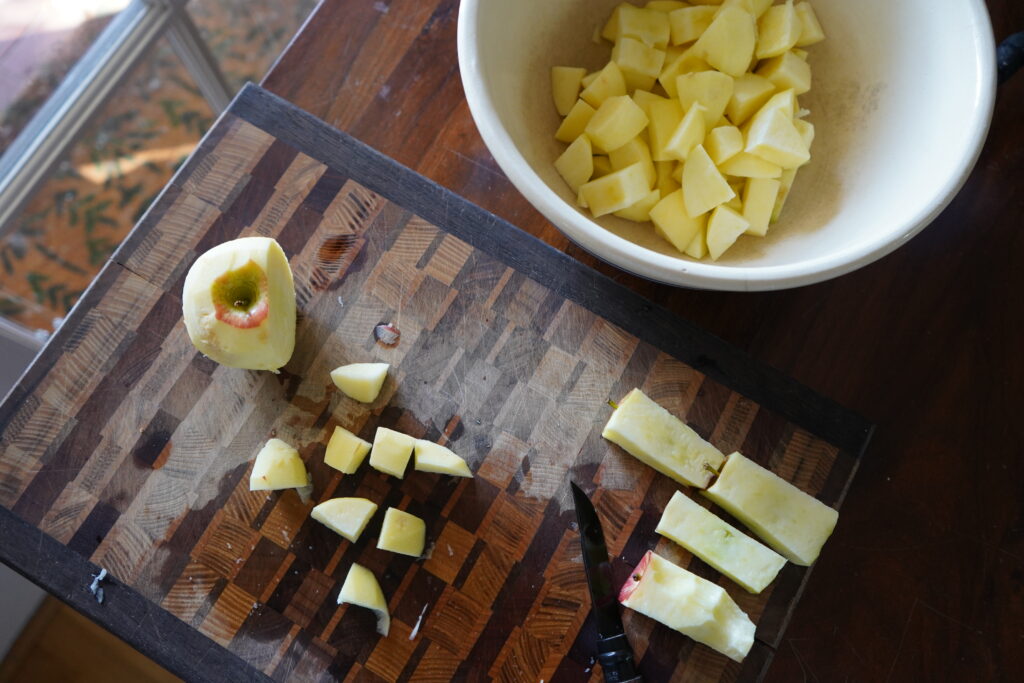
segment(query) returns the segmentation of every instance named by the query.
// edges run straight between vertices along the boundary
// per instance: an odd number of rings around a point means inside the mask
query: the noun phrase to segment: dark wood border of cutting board
[[[743,352],[544,243],[263,89],[247,84],[226,110],[323,163],[344,172],[352,179],[585,308],[858,458],[866,450],[874,428],[869,422],[774,369],[758,363]],[[0,560],[186,680],[269,680],[265,675],[129,587],[112,582],[105,584],[107,599],[99,605],[87,588],[99,567],[24,521],[0,506]],[[63,325],[0,405],[0,422],[6,421],[45,374],[78,321],[104,295],[112,280],[109,263],[89,288]],[[774,617],[781,635],[810,573],[801,569],[792,599]],[[135,229],[112,257],[113,264],[121,263],[136,247],[144,235]],[[173,179],[139,224],[155,220],[174,192]],[[761,650],[753,665],[760,680],[771,661],[771,650]],[[194,155],[177,173],[186,176],[203,155]],[[203,142],[222,136],[222,127],[214,126]]]

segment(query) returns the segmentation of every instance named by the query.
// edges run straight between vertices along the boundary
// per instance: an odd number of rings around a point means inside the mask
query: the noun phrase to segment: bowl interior
[[[551,0],[465,0],[475,6],[473,36],[460,36],[460,50],[471,49],[479,82],[475,93],[466,87],[473,113],[495,158],[518,187],[552,221],[583,246],[629,270],[670,282],[673,271],[682,275],[676,283],[704,286],[720,279],[740,281],[734,288],[789,286],[842,273],[890,251],[923,227],[949,200],[969,172],[988,126],[992,93],[991,31],[983,4],[977,0],[935,3],[930,0],[814,0],[813,4],[829,39],[809,48],[814,80],[812,90],[800,98],[817,130],[810,164],[800,170],[781,220],[764,239],[744,237],[717,263],[698,263],[679,255],[646,225],[606,216],[595,222],[575,207],[574,196],[551,165],[565,146],[552,138],[559,121],[551,101],[549,70],[554,64],[599,68],[610,58],[610,45],[591,39],[619,0]]]

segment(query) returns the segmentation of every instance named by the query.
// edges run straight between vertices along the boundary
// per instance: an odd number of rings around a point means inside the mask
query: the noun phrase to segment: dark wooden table
[[[322,3],[263,82],[268,89],[727,340],[871,419],[879,428],[847,498],[837,530],[810,581],[767,677],[771,681],[1020,680],[1024,675],[1024,425],[1018,413],[1024,382],[1024,270],[1017,263],[1024,255],[1024,130],[1019,117],[1024,98],[1024,73],[1000,87],[989,138],[973,174],[956,199],[928,229],[888,257],[835,281],[784,292],[743,294],[685,291],[653,284],[614,270],[575,248],[520,196],[490,158],[471,119],[459,79],[455,44],[458,3],[454,0],[329,0]],[[1024,27],[1024,5],[1010,0],[988,0],[996,40]]]

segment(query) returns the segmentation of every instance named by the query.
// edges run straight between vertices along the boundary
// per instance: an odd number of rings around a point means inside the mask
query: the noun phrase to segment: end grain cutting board
[[[756,647],[741,666],[629,610],[624,620],[646,680],[749,680],[763,676],[809,571],[790,564],[763,595],[751,596],[653,531],[676,485],[599,437],[613,400],[638,385],[727,453],[737,448],[825,502],[838,507],[871,431],[868,424],[598,274],[256,87],[244,90],[118,252],[1,409],[0,502],[3,506],[4,558],[183,676],[225,679],[368,680],[600,680],[592,655],[594,634],[568,485],[570,477],[594,496],[621,579],[650,547],[722,585],[758,624]],[[291,259],[300,313],[295,356],[279,375],[220,367],[194,352],[180,318],[183,275],[198,254],[225,240],[252,234],[275,236]],[[476,475],[470,481],[411,471],[400,481],[364,467],[347,477],[322,464],[326,441],[337,424],[371,440],[378,424],[448,444],[467,459]],[[350,544],[312,520],[294,492],[250,493],[246,481],[253,456],[272,434],[298,446],[314,479],[314,500],[359,494],[379,502],[380,512],[358,543]],[[376,572],[393,611],[391,636],[379,638],[370,612],[334,603],[344,575],[355,560]],[[433,553],[423,561],[375,549],[380,516],[389,505],[425,518]],[[356,404],[334,389],[327,372],[344,362],[390,361],[392,373],[375,405]],[[112,574],[105,604],[98,606],[84,589],[97,565]],[[397,325],[402,337],[392,348],[376,343],[372,330],[381,321]]]

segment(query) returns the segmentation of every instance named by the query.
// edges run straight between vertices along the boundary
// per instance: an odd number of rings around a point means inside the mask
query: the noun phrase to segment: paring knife
[[[601,525],[595,509],[586,494],[574,483],[570,482],[578,521],[585,569],[598,631],[597,652],[606,683],[638,683],[643,680],[637,673],[632,650],[626,637],[620,615],[611,567]]]

